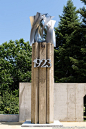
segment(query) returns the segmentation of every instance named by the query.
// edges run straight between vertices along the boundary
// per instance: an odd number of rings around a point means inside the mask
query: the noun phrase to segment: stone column
[[[51,67],[47,67],[46,71],[47,77],[46,79],[47,83],[46,82],[47,88],[47,123],[53,123],[54,122],[53,118],[54,112],[54,101],[53,103],[54,99],[53,96],[54,98],[53,94],[54,95],[53,93],[54,89],[54,45],[50,43],[47,43],[47,50],[46,48],[47,52],[46,55],[47,59],[50,59],[51,61]]]
[[[33,44],[32,47],[32,73],[31,78],[32,76],[31,89],[31,123],[35,123],[35,125],[38,121],[39,123],[39,113],[38,108],[39,110],[38,100],[38,96],[39,90],[38,85],[39,87],[38,80],[38,67],[35,67],[34,69],[34,62],[33,61],[37,58],[39,58],[38,53],[38,43],[37,42]]]
[[[42,42],[43,43],[39,43],[35,42],[37,43],[32,44],[32,74],[31,95],[31,122],[35,124],[37,123],[41,124],[52,123],[54,122],[53,117],[53,113],[54,115],[53,110],[54,112],[53,105],[54,107],[53,101],[54,101],[53,97],[54,81],[54,45],[50,43]],[[34,63],[33,61],[36,59],[40,59],[40,60],[44,59],[48,61],[46,61],[45,67],[40,67],[44,64],[43,60],[40,66],[38,67],[34,67]],[[50,62],[51,60],[51,65],[50,67]],[[47,65],[49,67],[46,67]],[[48,58],[49,60],[47,60]]]
[[[46,122],[46,67],[39,67],[39,123],[41,124],[45,124]],[[45,59],[46,59],[46,43],[44,42],[45,43],[40,43],[39,46],[40,46],[39,51],[39,59],[42,59],[40,60]]]

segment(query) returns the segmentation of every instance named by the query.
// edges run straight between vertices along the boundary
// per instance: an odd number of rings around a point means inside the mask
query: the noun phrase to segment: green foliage
[[[73,2],[70,0],[68,0],[67,4],[65,7],[64,5],[63,12],[62,16],[58,16],[60,17],[60,21],[58,25],[59,26],[55,28],[56,38],[57,45],[56,43],[57,46],[55,47],[58,48],[58,47],[63,45],[65,43],[71,40],[72,37],[73,39],[73,36],[76,32],[76,30],[80,24],[77,13],[76,12],[76,7],[74,7]]]
[[[77,63],[73,64],[76,66],[73,66],[74,71],[79,75],[77,76],[80,80],[80,82],[86,82],[85,80],[86,76],[86,8],[84,7],[83,7],[81,8],[78,10],[77,9],[77,13],[80,13],[82,20],[82,22],[79,29],[79,32],[81,36],[80,41],[80,45],[81,43],[80,48],[80,55],[79,59],[77,55],[77,59],[78,63],[76,64]],[[86,4],[86,0],[82,0],[80,1],[84,2],[85,6]],[[72,63],[75,63],[73,62],[75,61],[71,60]]]
[[[10,94],[8,90],[4,90],[3,94],[3,98],[1,95],[0,98],[0,113],[3,114],[1,113],[6,114],[19,114],[19,97],[17,97],[17,96],[12,94],[12,91]]]
[[[11,40],[10,39],[9,43],[6,42],[1,45],[0,46],[0,113],[9,114],[18,114],[19,112],[19,82],[31,82],[31,71],[32,53],[32,49],[29,44],[29,42],[24,42],[23,38],[18,41],[17,39],[15,42]]]
[[[76,11],[76,7],[74,7],[72,0],[68,0],[67,4],[63,9],[63,13],[61,17],[60,15],[60,20],[59,24],[57,28],[55,28],[56,38],[56,47],[54,53],[55,69],[55,82],[81,82],[86,81],[80,76],[83,76],[79,73],[79,69],[77,64],[80,63],[81,65],[80,67],[82,67],[82,64],[78,61],[82,58],[81,55],[81,51],[82,41],[81,43],[82,34],[78,31],[80,30],[81,22],[80,22]],[[81,70],[80,73],[82,70],[81,68]]]
[[[1,45],[0,46],[0,65],[1,63],[0,70],[0,89],[3,90],[7,88],[10,88],[13,92],[13,90],[18,89],[19,85],[19,82],[30,82],[31,80],[31,65],[32,57],[31,59],[32,53],[32,49],[29,44],[29,42],[24,42],[24,40],[22,39],[18,40],[20,41],[16,40],[15,42],[11,40],[10,39],[9,43],[6,42]]]

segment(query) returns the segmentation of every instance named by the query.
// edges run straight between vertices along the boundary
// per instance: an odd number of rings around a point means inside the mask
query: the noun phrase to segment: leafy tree
[[[16,40],[15,42],[11,40],[10,39],[9,43],[6,42],[1,45],[0,46],[0,65],[1,63],[0,68],[0,85],[1,91],[3,91],[7,89],[8,88],[13,91],[14,91],[14,90],[19,88],[19,82],[30,82],[31,80],[31,61],[32,49],[29,44],[29,42],[24,42],[24,40],[22,39],[18,40],[20,41]]]
[[[63,13],[61,17],[60,15],[60,20],[59,24],[57,28],[55,28],[56,36],[56,46],[54,55],[55,59],[54,58],[55,62],[55,82],[80,82],[80,77],[82,76],[79,76],[77,71],[79,71],[79,69],[73,64],[76,63],[77,63],[77,58],[80,59],[81,57],[81,41],[80,43],[81,38],[81,34],[79,32],[80,24],[81,24],[78,17],[76,10],[76,7],[74,7],[72,0],[68,0],[67,4],[63,9]],[[71,60],[71,59],[76,59],[72,61],[74,61],[73,63]],[[76,69],[76,72],[75,70],[73,69]]]
[[[0,46],[0,113],[7,114],[18,114],[19,112],[19,82],[30,82],[31,80],[31,65],[32,49],[29,44],[29,42],[24,42],[23,38],[18,41],[17,39],[15,42],[11,40],[10,39],[9,43],[6,42],[1,45]]]

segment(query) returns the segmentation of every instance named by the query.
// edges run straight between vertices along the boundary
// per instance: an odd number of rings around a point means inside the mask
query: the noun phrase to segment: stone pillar
[[[53,119],[54,115],[53,117],[54,113],[54,101],[53,103],[54,99],[53,97],[54,93],[53,95],[54,87],[54,45],[50,43],[47,43],[47,51],[46,55],[47,59],[50,59],[51,60],[51,64],[52,66],[51,67],[47,67],[46,72],[47,76],[46,81],[47,79],[46,87],[47,85],[47,123],[53,123],[54,119],[53,121],[54,117]]]
[[[39,67],[39,123],[41,124],[45,124],[46,122],[46,67]],[[40,45],[39,50],[39,59],[42,59],[40,60],[45,59],[46,59],[46,43],[45,42],[43,43],[39,43],[39,47]]]
[[[54,45],[50,43],[43,42],[41,43],[37,43],[37,42],[32,44],[32,74],[31,91],[31,122],[35,124],[37,123],[41,124],[52,123],[54,122],[53,118],[54,110],[53,106],[54,107],[53,101],[54,101],[53,97],[54,81]],[[38,68],[37,65],[39,65],[39,62],[36,62],[35,66],[33,61],[36,59],[38,59],[43,60]],[[42,59],[45,59],[46,61],[45,65],[43,66],[45,67],[42,67],[45,61]],[[51,60],[51,65],[50,67],[50,62]],[[49,60],[47,60],[48,58]]]
[[[35,67],[34,69],[34,62],[33,62],[36,58],[40,58],[38,56],[38,43],[34,43],[32,46],[32,74],[31,78],[32,76],[31,89],[31,122],[36,124],[39,120],[39,112],[38,109],[39,109],[38,105],[39,107],[38,102],[38,95],[39,91],[37,90],[39,90],[38,85],[39,87],[38,80],[38,67]]]

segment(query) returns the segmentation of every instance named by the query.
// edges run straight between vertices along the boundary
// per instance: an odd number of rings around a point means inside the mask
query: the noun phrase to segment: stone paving
[[[33,129],[39,129],[37,128],[44,129],[86,129],[86,122],[61,122],[63,125],[63,127],[57,127],[59,128],[55,127],[21,127],[21,126],[23,122],[0,122],[0,129],[21,129],[19,128],[24,129],[28,129],[26,128]]]

